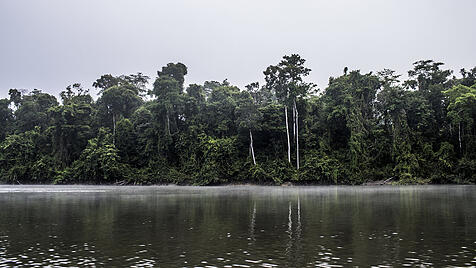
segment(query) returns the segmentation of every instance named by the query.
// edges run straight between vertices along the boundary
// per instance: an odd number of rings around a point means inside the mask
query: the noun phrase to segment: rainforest
[[[79,83],[66,87],[59,98],[40,90],[9,89],[9,98],[0,99],[0,181],[9,184],[169,184],[188,185],[251,184],[279,185],[284,184],[359,184],[379,182],[397,184],[474,184],[476,180],[476,68],[455,72],[446,68],[443,63],[430,60],[416,61],[404,78],[390,69],[366,73],[344,67],[341,76],[330,77],[327,88],[319,88],[308,80],[312,75],[303,58],[297,54],[283,56],[281,61],[266,68],[263,73],[264,83],[253,82],[241,89],[227,81],[206,81],[202,84],[184,84],[188,70],[184,63],[168,63],[159,70],[154,80],[141,73],[115,76],[108,74],[100,76],[92,85],[99,93],[94,97]]]

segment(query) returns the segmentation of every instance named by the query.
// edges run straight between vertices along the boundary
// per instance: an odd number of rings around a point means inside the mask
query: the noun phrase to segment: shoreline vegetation
[[[445,184],[476,184],[476,67],[470,70],[461,69],[458,74],[445,68],[443,63],[427,60],[415,61],[406,81],[389,69],[363,74],[358,70],[343,69],[342,76],[330,77],[328,87],[319,89],[307,80],[311,73],[302,57],[292,53],[264,70],[264,85],[254,82],[241,89],[226,81],[206,81],[202,84],[184,84],[188,69],[183,63],[170,63],[160,69],[150,88],[146,87],[151,79],[141,73],[116,76],[104,74],[91,85],[99,91],[97,101],[78,83],[69,86],[56,97],[40,90],[9,89],[9,98],[0,99],[0,183],[15,184],[205,185],[330,185]]]

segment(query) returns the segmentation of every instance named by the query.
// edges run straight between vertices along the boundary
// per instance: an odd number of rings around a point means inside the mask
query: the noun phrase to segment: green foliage
[[[454,151],[454,147],[451,143],[447,142],[443,142],[440,146],[439,150],[435,154],[434,152],[434,157],[433,162],[434,168],[431,173],[430,178],[433,183],[449,183],[454,182],[458,180],[458,176],[455,175],[454,172],[456,161],[456,156]]]
[[[456,170],[457,174],[457,179],[453,182],[460,183],[468,183],[475,184],[476,182],[476,161],[474,158],[472,159],[465,157],[463,157],[463,158],[459,160],[457,166]]]
[[[343,75],[329,78],[329,85],[317,93],[313,91],[314,85],[305,81],[310,72],[303,59],[295,53],[264,70],[265,86],[252,82],[243,91],[226,81],[206,81],[202,84],[184,85],[188,69],[183,63],[170,63],[160,69],[151,87],[147,90],[148,77],[140,73],[116,76],[105,74],[92,83],[100,92],[97,101],[77,82],[60,93],[61,103],[53,96],[36,89],[27,94],[25,90],[10,89],[8,99],[0,99],[0,181],[10,183],[60,183],[213,185],[227,183],[255,183],[277,185],[290,182],[298,184],[359,184],[377,181],[391,181],[397,184],[448,183],[476,183],[476,68],[461,71],[462,78],[450,77],[453,71],[444,69],[442,63],[425,60],[415,62],[406,82],[393,71],[386,69],[375,74],[345,69]],[[288,117],[289,143],[286,128],[286,116]],[[293,152],[288,160],[287,151]]]
[[[448,116],[450,119],[451,124],[457,128],[459,153],[467,156],[469,154],[475,154],[476,148],[476,144],[474,135],[476,114],[476,84],[471,87],[468,87],[461,84],[453,87],[450,89],[443,92],[449,98],[448,112]]]
[[[276,160],[266,161],[264,164],[264,169],[271,181],[279,185],[285,182],[294,181],[296,180],[296,169],[294,168],[287,162],[283,159],[274,159]]]
[[[207,136],[202,136],[201,141],[200,148],[203,153],[202,167],[196,176],[193,184],[204,185],[221,183],[231,181],[237,176],[237,152],[235,144],[236,144],[236,137],[222,138],[214,138]]]
[[[298,54],[293,54],[289,56],[284,56],[282,61],[278,65],[272,66],[274,65],[269,66],[264,72],[266,83],[266,88],[275,94],[277,99],[282,103],[286,103],[289,105],[294,100],[305,97],[314,85],[304,82],[304,77],[308,76],[311,70],[308,68],[304,67],[305,59],[301,58]]]
[[[338,160],[331,157],[327,155],[320,153],[316,151],[309,151],[303,160],[305,160],[301,169],[300,170],[298,178],[299,181],[315,183],[326,184],[338,184],[353,183],[346,181],[346,172],[345,168],[340,164]]]
[[[17,104],[17,108],[14,113],[16,125],[16,130],[20,133],[25,132],[29,130],[33,130],[37,126],[44,130],[48,125],[49,121],[48,112],[49,108],[56,106],[58,103],[55,97],[49,94],[43,93],[39,90],[33,90],[30,94],[21,96],[21,99],[16,99]]]
[[[110,74],[103,75],[93,83],[93,87],[101,89],[98,93],[103,94],[104,90],[116,86],[127,86],[132,87],[136,95],[142,95],[145,91],[145,87],[150,77],[144,75],[140,72],[136,74],[126,75],[122,75],[118,77],[115,77]]]
[[[6,133],[8,133],[12,126],[13,122],[13,112],[11,108],[9,107],[10,105],[10,100],[6,99],[0,99],[0,141],[4,139],[6,135]]]
[[[35,177],[32,178],[32,168],[35,164],[38,158],[38,154],[39,144],[38,144],[40,132],[39,126],[35,128],[35,129],[18,134],[8,135],[4,141],[0,145],[0,167],[2,180],[7,182],[16,183],[21,181],[25,182],[29,182],[33,181]]]
[[[104,116],[109,116],[110,118],[117,117],[114,119],[119,120],[119,116],[129,117],[136,108],[139,107],[142,102],[135,87],[131,85],[124,85],[120,86],[115,86],[108,88],[104,90],[101,96],[98,100],[98,105],[102,111],[107,114]]]
[[[105,129],[100,129],[99,132],[98,137],[89,140],[87,146],[80,155],[79,159],[74,162],[69,175],[63,179],[67,182],[74,181],[84,183],[112,183],[129,179],[131,174],[129,166],[120,162],[118,151],[112,142],[112,135]]]
[[[138,148],[136,132],[135,133],[134,127],[131,121],[127,118],[123,118],[117,123],[116,140],[115,146],[118,150],[118,153],[122,161],[129,163],[136,163],[138,159],[137,147]]]
[[[60,172],[59,167],[62,167],[58,161],[55,157],[49,156],[43,156],[35,161],[31,166],[30,174],[32,182],[37,183],[49,183],[57,177]]]
[[[74,84],[75,88],[77,89],[77,93],[73,92],[70,87],[61,93],[64,105],[51,107],[48,112],[51,122],[45,133],[51,138],[52,150],[61,167],[69,166],[74,160],[78,158],[80,153],[86,146],[88,141],[93,135],[91,126],[92,124],[91,115],[93,110],[92,103],[93,101],[90,95],[82,91],[79,84]]]
[[[259,126],[258,121],[261,121],[262,115],[254,101],[250,93],[243,91],[238,95],[237,100],[237,107],[235,110],[235,116],[238,127],[247,131],[250,130],[259,130]]]

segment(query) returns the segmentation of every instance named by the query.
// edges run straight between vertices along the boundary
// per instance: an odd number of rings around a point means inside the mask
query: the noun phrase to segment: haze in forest
[[[378,71],[388,67],[402,74],[412,68],[411,64],[417,60],[430,59],[443,62],[458,75],[459,68],[472,68],[475,61],[476,36],[470,31],[476,23],[476,2],[469,0],[454,1],[446,0],[411,1],[407,0],[371,1],[320,1],[302,0],[292,1],[262,0],[220,1],[216,0],[136,1],[69,1],[53,0],[49,1],[3,0],[0,5],[0,98],[8,97],[9,88],[39,89],[57,96],[66,86],[77,82],[88,88],[103,74],[109,73],[117,75],[141,72],[153,78],[160,67],[170,62],[184,62],[190,70],[185,83],[202,83],[208,80],[227,80],[241,88],[254,81],[263,81],[263,72],[269,64],[279,61],[283,55],[297,53],[303,56],[312,71],[308,79],[322,89],[326,87],[329,76],[340,76],[343,68]]]

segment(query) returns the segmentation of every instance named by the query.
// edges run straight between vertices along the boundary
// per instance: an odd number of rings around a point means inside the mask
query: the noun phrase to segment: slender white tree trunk
[[[287,136],[288,152],[288,162],[291,163],[291,157],[290,144],[289,127],[288,119],[287,106],[285,106],[285,114],[286,130]]]
[[[251,129],[250,130],[250,144],[251,152],[254,166],[255,164],[256,166],[255,153],[254,155],[253,139]]]
[[[299,154],[299,132],[298,119],[299,121],[297,106],[295,100],[294,103],[295,117],[296,131],[296,137],[295,135],[296,141],[296,166],[298,170],[299,168],[299,161],[300,163]]]
[[[295,104],[294,102],[293,109],[293,136],[295,139],[296,135],[296,113]]]
[[[113,115],[113,143],[115,146],[115,142],[116,128],[116,122],[115,113],[111,114]]]

